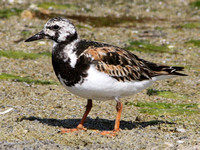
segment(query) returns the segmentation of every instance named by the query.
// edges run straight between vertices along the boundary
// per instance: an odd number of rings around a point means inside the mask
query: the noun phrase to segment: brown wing
[[[110,47],[112,46],[104,47],[96,47],[92,46],[85,50],[82,55],[85,55],[92,58],[92,63],[95,64],[97,70],[101,71],[118,80],[119,81],[127,81],[140,80],[151,79],[152,76],[154,76],[154,72],[142,61],[135,55],[129,52],[116,47]]]

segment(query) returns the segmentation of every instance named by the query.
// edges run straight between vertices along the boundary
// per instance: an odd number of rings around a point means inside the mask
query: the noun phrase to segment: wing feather
[[[80,55],[85,55],[90,56],[92,60],[92,64],[94,64],[97,70],[101,71],[118,80],[119,81],[127,81],[138,80],[151,79],[151,70],[136,58],[138,57],[122,49],[115,47],[97,47],[91,46]],[[141,68],[142,66],[143,64],[143,68]]]
[[[148,80],[155,76],[164,75],[185,75],[177,72],[175,71],[182,71],[184,67],[174,67],[158,65],[154,63],[146,61],[137,57],[137,56],[130,52],[113,46],[106,46],[100,47],[90,46],[79,56],[83,55],[87,56],[91,58],[91,63],[95,65],[96,69],[107,74],[112,77],[119,81],[130,81],[137,80],[141,81],[144,80]]]

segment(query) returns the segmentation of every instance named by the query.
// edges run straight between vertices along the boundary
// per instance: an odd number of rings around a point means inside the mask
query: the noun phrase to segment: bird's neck
[[[66,44],[58,43],[54,43],[53,46],[52,55],[52,59],[54,59],[54,61],[65,61],[63,62],[68,63],[72,66],[70,67],[74,67],[74,66],[76,63],[77,58],[76,51],[75,52],[77,44],[80,40],[78,38],[74,40],[70,43],[65,45]]]
[[[86,71],[88,70],[89,66],[89,64],[84,64],[84,62],[78,61],[78,56],[76,52],[77,48],[78,43],[79,45],[80,40],[78,39],[76,40],[75,40],[69,44],[63,46],[57,43],[54,43],[52,55],[52,62],[54,70],[60,82],[66,86],[73,86],[77,83],[81,83],[86,76],[87,78],[87,74]]]

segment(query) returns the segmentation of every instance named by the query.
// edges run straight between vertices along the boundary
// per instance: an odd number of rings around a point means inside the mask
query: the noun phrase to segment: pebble
[[[168,45],[168,48],[171,49],[175,47],[176,46],[170,45]]]
[[[40,41],[39,40],[38,45],[46,45],[46,42],[44,41]]]
[[[31,19],[35,16],[34,15],[31,11],[27,10],[24,10],[21,14],[22,19],[23,18],[27,18]]]
[[[185,133],[187,131],[185,129],[181,128],[177,128],[176,131],[178,132]]]
[[[173,143],[165,142],[164,143],[164,144],[170,147],[173,147]]]
[[[179,140],[178,139],[177,143],[181,144],[185,142],[181,140]]]

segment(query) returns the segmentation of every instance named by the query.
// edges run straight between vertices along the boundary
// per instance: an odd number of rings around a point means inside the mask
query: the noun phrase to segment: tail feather
[[[147,66],[156,74],[153,75],[157,76],[164,75],[170,75],[185,76],[189,76],[187,75],[176,71],[184,71],[184,67],[171,66],[159,65],[151,62],[145,61],[144,61]]]
[[[184,76],[188,76],[186,74],[180,73],[176,71],[184,71],[184,67],[168,66],[162,66],[164,67],[161,66],[163,71],[165,71],[169,74],[167,75],[175,75]]]

